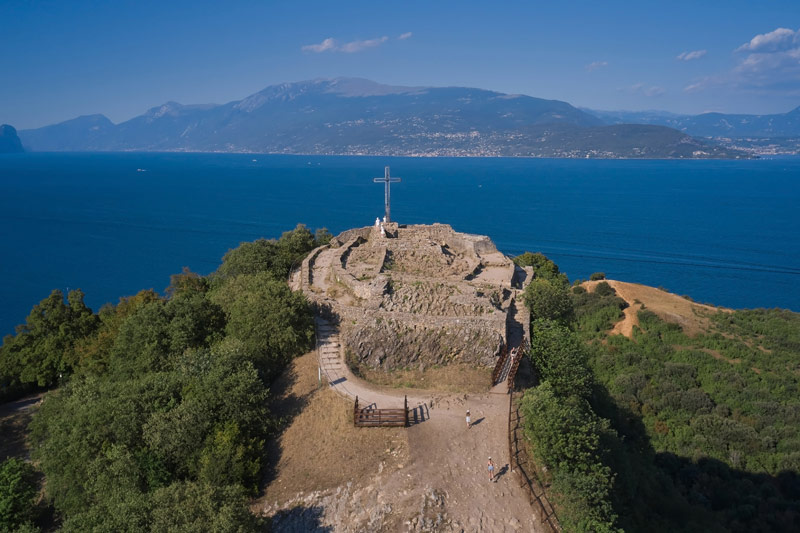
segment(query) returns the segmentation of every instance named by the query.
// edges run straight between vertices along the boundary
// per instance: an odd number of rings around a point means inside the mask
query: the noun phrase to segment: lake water
[[[392,187],[392,216],[397,223],[449,223],[458,231],[489,235],[503,252],[541,251],[556,261],[572,280],[602,270],[611,278],[659,286],[699,301],[734,307],[781,307],[800,310],[800,159],[741,161],[672,161],[276,156],[245,154],[122,154],[25,154],[0,156],[0,334],[9,333],[51,289],[83,289],[92,309],[144,288],[165,289],[171,275],[186,266],[205,275],[215,269],[224,253],[242,241],[274,237],[302,222],[312,228],[325,226],[335,233],[353,227],[369,225],[383,213],[383,186],[372,182],[388,164],[402,182]]]

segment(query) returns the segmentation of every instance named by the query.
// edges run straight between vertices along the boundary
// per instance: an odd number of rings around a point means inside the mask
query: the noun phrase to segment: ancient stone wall
[[[503,345],[504,336],[494,323],[480,320],[413,317],[401,314],[363,313],[357,318],[353,314],[340,310],[340,338],[344,344],[347,356],[352,362],[386,370],[411,367],[463,363],[475,365],[492,366]]]
[[[522,327],[517,320],[522,306],[512,303],[519,293],[511,287],[523,285],[527,272],[517,272],[513,263],[499,252],[488,237],[454,232],[449,225],[409,226],[393,224],[385,224],[385,236],[374,226],[349,230],[337,236],[331,247],[316,250],[302,263],[302,281],[308,285],[304,290],[319,312],[339,323],[341,341],[352,363],[383,369],[391,369],[457,363],[493,366],[511,330],[515,340],[522,338]]]

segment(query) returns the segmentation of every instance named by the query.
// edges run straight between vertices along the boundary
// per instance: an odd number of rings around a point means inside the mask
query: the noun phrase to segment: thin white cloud
[[[687,52],[683,52],[678,55],[676,59],[684,61],[689,61],[699,59],[706,55],[707,50],[703,49],[704,50],[698,50]]]
[[[404,40],[409,38],[413,36],[412,32],[406,32],[398,36],[399,41],[400,40]]]
[[[342,45],[338,48],[338,51],[349,53],[359,52],[366,49],[379,46],[388,40],[387,35],[379,38],[367,40],[358,40],[349,42]]]
[[[308,52],[319,53],[328,51],[333,52],[353,53],[362,51],[369,48],[373,48],[379,46],[388,40],[387,35],[382,37],[368,40],[358,40],[345,43],[340,45],[334,38],[327,38],[318,44],[305,45],[301,47],[301,51]]]
[[[693,93],[701,91],[714,84],[715,80],[711,77],[707,77],[695,82],[690,84],[684,87],[683,91],[687,93]]]
[[[772,52],[783,51],[800,46],[800,30],[796,31],[786,28],[777,28],[771,32],[757,35],[748,42],[736,49],[736,53],[745,51],[767,53]]]
[[[656,86],[647,86],[642,83],[638,83],[630,86],[630,91],[636,94],[640,94],[649,97],[655,97],[663,95],[665,91],[662,87]]]
[[[336,50],[336,41],[332,38],[325,38],[321,43],[302,46],[301,50],[305,52],[313,52],[318,53],[330,50]]]
[[[595,61],[585,66],[586,70],[590,72],[598,69],[601,68],[608,66],[610,64],[606,61]]]

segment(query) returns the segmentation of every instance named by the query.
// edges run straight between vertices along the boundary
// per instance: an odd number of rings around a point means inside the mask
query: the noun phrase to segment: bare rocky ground
[[[440,394],[427,392],[426,419],[408,428],[356,428],[352,426],[352,402],[326,387],[317,390],[316,353],[309,353],[296,361],[281,397],[295,407],[292,421],[280,438],[273,457],[279,457],[263,494],[253,505],[253,510],[271,518],[274,531],[283,532],[317,531],[346,532],[388,531],[488,532],[543,531],[516,474],[508,470],[507,432],[508,396],[492,394]],[[495,461],[497,474],[495,482],[490,482],[486,466],[489,455]],[[466,408],[471,410],[473,428],[467,429],[465,419]]]

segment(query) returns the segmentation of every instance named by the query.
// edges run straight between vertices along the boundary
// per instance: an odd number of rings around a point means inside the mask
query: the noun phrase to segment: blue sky
[[[272,84],[323,77],[356,76],[394,85],[469,86],[567,101],[573,105],[601,109],[658,109],[681,113],[721,112],[782,113],[800,105],[800,1],[768,0],[634,1],[485,2],[435,0],[394,2],[238,1],[66,1],[0,0],[0,35],[4,36],[0,61],[0,123],[9,123],[21,129],[41,126],[85,114],[102,113],[117,123],[169,100],[185,103],[223,103],[242,98]]]

